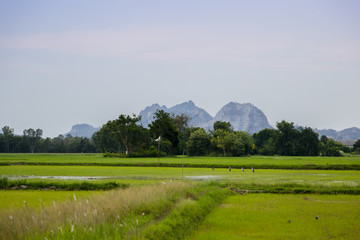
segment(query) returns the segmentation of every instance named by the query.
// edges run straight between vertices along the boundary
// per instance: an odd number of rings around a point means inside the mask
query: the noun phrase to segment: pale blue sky
[[[19,134],[26,128],[42,128],[45,136],[53,137],[70,130],[71,126],[78,123],[88,123],[94,126],[100,126],[122,114],[139,113],[143,108],[154,103],[170,106],[191,100],[214,116],[221,107],[230,101],[243,103],[250,102],[265,112],[271,125],[284,119],[305,126],[320,128],[333,128],[339,130],[352,126],[360,127],[360,21],[360,1],[337,0],[309,1],[204,1],[4,1],[0,1],[0,110],[0,126],[9,125]]]

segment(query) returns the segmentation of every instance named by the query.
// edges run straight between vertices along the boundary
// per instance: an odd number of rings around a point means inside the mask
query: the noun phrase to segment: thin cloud
[[[151,31],[143,30],[108,30],[67,32],[59,34],[40,34],[0,38],[0,49],[8,49],[55,52],[65,54],[76,54],[89,56],[147,60],[165,60],[188,59],[233,61],[254,64],[265,64],[292,65],[318,62],[322,63],[342,61],[359,61],[360,47],[354,43],[350,42],[333,43],[311,42],[278,35],[270,36],[255,35],[251,36],[243,36],[237,33],[230,33],[225,36],[207,32],[197,33],[186,29],[173,31],[166,29],[160,29]]]

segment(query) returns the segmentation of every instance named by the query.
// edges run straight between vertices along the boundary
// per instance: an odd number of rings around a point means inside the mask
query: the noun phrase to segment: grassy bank
[[[339,186],[317,185],[300,184],[288,183],[282,184],[276,183],[278,184],[267,183],[269,184],[263,183],[262,184],[256,183],[251,184],[237,183],[228,183],[223,185],[228,187],[235,192],[242,194],[255,193],[265,193],[288,194],[317,194],[324,195],[322,194],[331,195],[345,194],[348,195],[360,195],[360,186],[344,186],[346,185]]]
[[[40,209],[30,208],[26,203],[22,209],[5,210],[0,212],[0,239],[42,239],[46,238],[61,239],[182,239],[196,229],[206,216],[232,192],[228,189],[219,187],[215,184],[194,184],[180,182],[156,185],[137,187],[112,191],[99,195],[93,195],[87,199],[78,199],[75,194],[72,199],[62,202],[55,202],[51,205],[42,205]]]
[[[232,193],[228,189],[220,188],[217,186],[212,186],[210,185],[205,188],[200,188],[193,192],[191,196],[179,202],[168,216],[159,222],[150,226],[143,231],[142,236],[145,239],[152,239],[156,240],[163,239],[183,239],[198,227],[207,215],[227,197]]]
[[[160,218],[169,211],[174,204],[181,198],[186,197],[188,192],[192,190],[192,185],[183,183],[174,183],[142,187],[136,187],[125,189],[115,190],[99,195],[94,195],[85,200],[80,200],[74,195],[72,199],[62,203],[55,203],[51,206],[45,206],[38,210],[30,208],[25,205],[22,209],[6,210],[0,212],[0,235],[1,239],[45,239],[43,237],[61,239],[122,239],[127,236],[136,236],[140,227],[148,222]]]
[[[79,190],[87,190],[85,191],[94,190],[109,190],[117,188],[126,188],[130,185],[126,184],[121,184],[114,182],[90,182],[86,181],[76,182],[57,182],[55,181],[51,182],[38,180],[36,181],[28,181],[24,179],[20,180],[9,180],[6,177],[0,178],[0,189],[5,190],[52,190],[70,191]]]

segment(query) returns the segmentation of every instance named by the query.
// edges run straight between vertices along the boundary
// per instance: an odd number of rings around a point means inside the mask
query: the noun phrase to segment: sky
[[[98,127],[122,114],[137,114],[147,106],[157,103],[169,107],[191,100],[214,116],[227,102],[251,103],[263,111],[272,126],[283,120],[305,126],[321,129],[329,128],[340,130],[351,127],[360,127],[360,0],[298,0],[218,1],[206,0],[190,1],[146,0],[62,1],[54,0],[10,1],[0,0],[0,127],[9,126],[19,135],[27,128],[42,128],[45,137],[54,137],[68,132],[74,124],[85,123]]]

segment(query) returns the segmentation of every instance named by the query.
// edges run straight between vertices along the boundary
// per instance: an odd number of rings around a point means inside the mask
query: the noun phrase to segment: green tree
[[[269,138],[262,146],[259,150],[259,153],[263,155],[271,156],[276,154],[277,146],[276,138]]]
[[[200,128],[196,130],[190,134],[189,140],[187,143],[187,153],[192,156],[202,156],[206,154],[210,145],[211,137],[204,129]]]
[[[224,152],[224,156],[241,156],[249,154],[249,153],[251,149],[251,138],[248,134],[247,132],[239,131],[227,132],[221,129],[218,131],[224,131],[222,136],[222,134],[219,135],[220,139],[223,138],[220,145],[217,145],[226,152]]]
[[[279,134],[276,140],[277,140],[277,150],[280,155],[290,156],[297,155],[297,148],[299,143],[298,138],[299,140],[300,132],[294,127],[294,123],[289,123],[285,121],[281,121],[283,122],[278,122],[276,126],[277,126],[279,133]]]
[[[2,129],[4,141],[5,143],[7,153],[8,152],[10,152],[10,143],[14,135],[14,129],[12,129],[8,126],[4,126]]]
[[[176,148],[179,142],[179,132],[177,128],[173,122],[170,116],[170,114],[162,110],[157,110],[154,115],[154,121],[149,125],[151,134],[154,139],[158,139],[159,143],[159,146],[161,146],[161,142],[167,142],[167,141],[172,144],[169,147],[169,154],[173,154],[172,153],[173,148]]]
[[[276,148],[275,139],[277,139],[277,136],[279,131],[274,129],[264,129],[256,133],[253,134],[253,135],[255,147],[259,153],[266,155],[271,155],[275,154],[277,149]],[[270,149],[270,147],[273,147],[273,149]],[[267,149],[262,149],[265,148]]]
[[[306,156],[318,156],[320,152],[320,141],[318,137],[318,133],[315,133],[311,128],[307,127],[303,128],[300,128],[300,137],[299,141],[300,143],[298,148],[297,155]]]
[[[190,134],[189,128],[188,126],[188,122],[190,119],[191,118],[183,114],[174,116],[174,114],[172,114],[171,118],[178,131],[178,136],[179,142],[178,146],[175,151],[175,154],[183,154],[184,151],[186,147],[187,141],[189,140]]]
[[[123,146],[118,140],[113,132],[112,121],[108,121],[107,123],[103,125],[99,131],[95,132],[92,138],[100,152],[113,152],[111,153],[119,152],[123,151],[124,147]]]
[[[37,129],[35,130],[31,128],[27,129],[26,128],[23,132],[24,137],[27,141],[29,145],[31,153],[34,153],[36,147],[39,141],[40,140],[43,133],[44,132],[40,129]]]
[[[221,129],[227,132],[229,132],[233,131],[232,127],[230,123],[231,122],[217,121],[213,124],[214,133],[215,132]]]
[[[128,155],[131,156],[136,148],[141,146],[144,142],[146,137],[146,133],[145,129],[141,126],[136,123],[141,120],[141,116],[137,117],[134,113],[133,117],[126,115],[121,114],[116,120],[108,122],[110,126],[112,136],[113,134],[123,145]]]
[[[354,143],[353,148],[352,150],[356,153],[360,153],[360,139],[358,140]]]
[[[216,147],[222,150],[223,156],[225,157],[227,153],[227,151],[229,140],[228,142],[229,137],[228,136],[229,132],[223,129],[217,129],[215,132],[214,136],[211,140],[211,142],[215,143]]]

